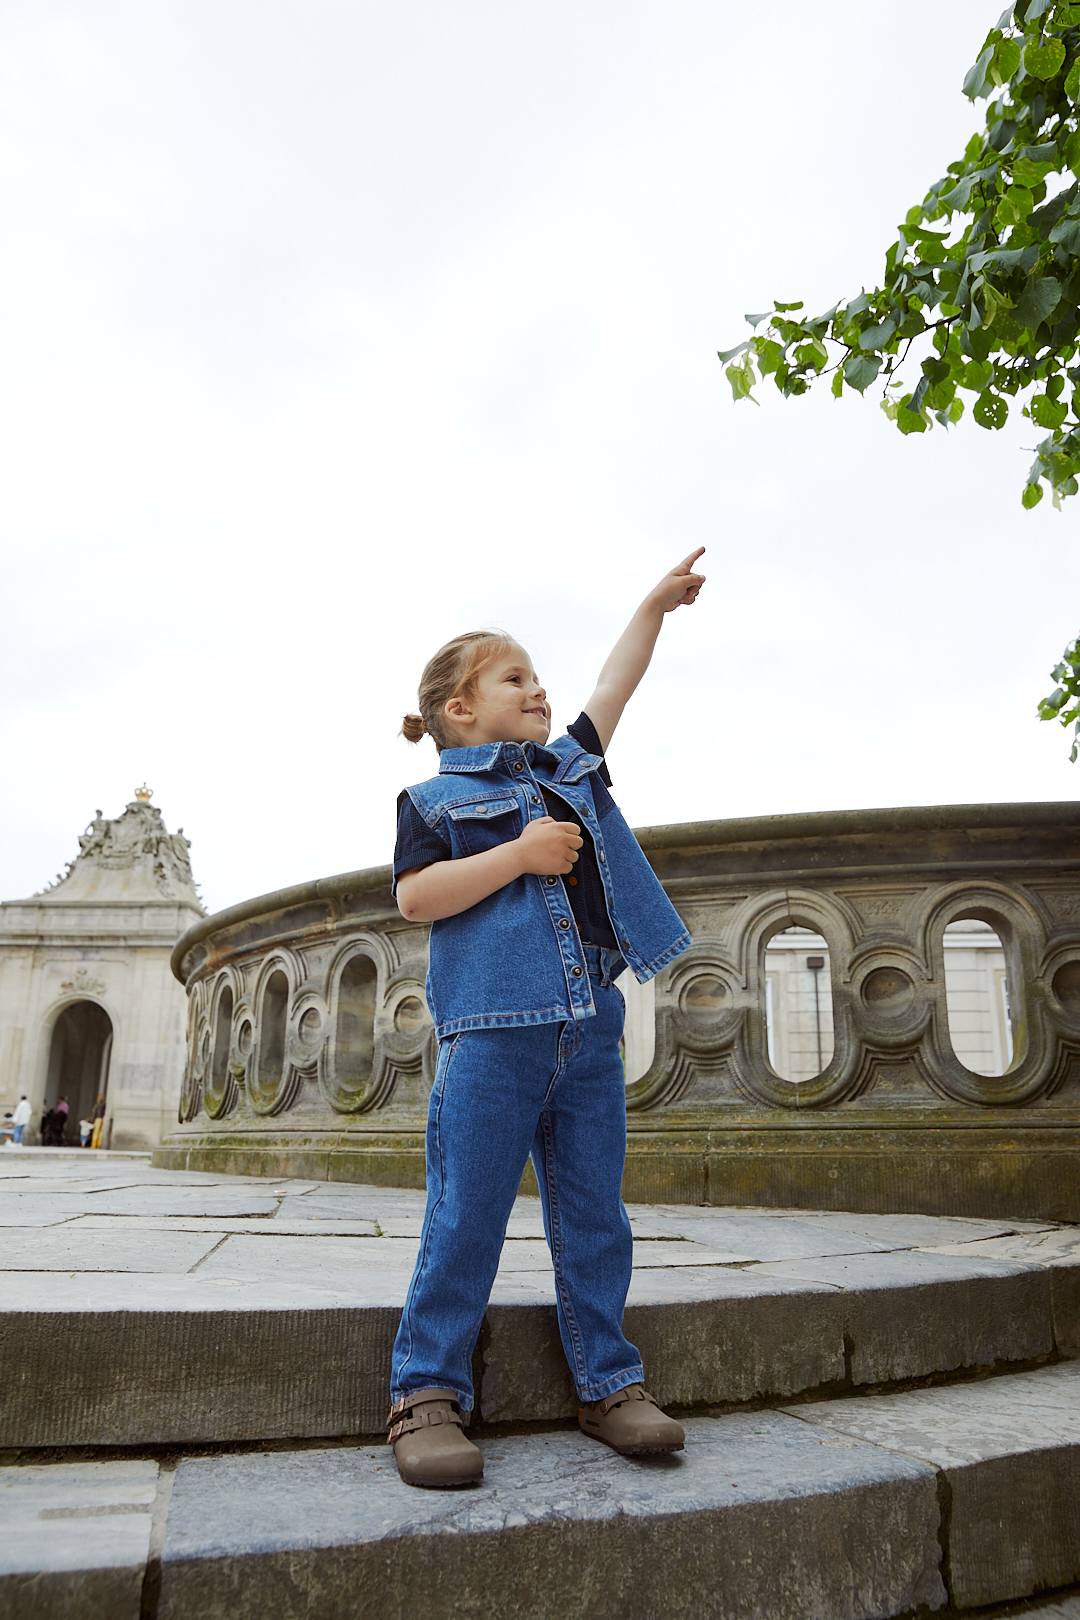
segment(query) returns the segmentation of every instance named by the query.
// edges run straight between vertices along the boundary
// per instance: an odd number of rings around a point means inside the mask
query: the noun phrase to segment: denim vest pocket
[[[502,795],[498,797],[489,796],[448,807],[446,811],[447,824],[455,856],[481,853],[517,836],[520,830],[520,814],[511,819],[510,812],[520,812],[520,807],[515,796]]]

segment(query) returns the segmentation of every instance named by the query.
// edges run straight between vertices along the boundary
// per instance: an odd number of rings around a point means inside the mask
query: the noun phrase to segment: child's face
[[[550,711],[545,692],[524,649],[514,644],[484,665],[478,675],[476,696],[470,702],[459,696],[450,699],[445,706],[445,713],[458,746],[470,746],[502,740],[546,742],[550,729]]]

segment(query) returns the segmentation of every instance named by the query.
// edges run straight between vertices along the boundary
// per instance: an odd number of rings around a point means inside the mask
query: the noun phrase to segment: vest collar
[[[534,761],[554,771],[561,763],[560,756],[546,747],[528,740],[523,743],[503,740],[480,745],[444,749],[440,756],[439,773],[491,772],[503,758],[510,764],[522,758],[531,765]]]

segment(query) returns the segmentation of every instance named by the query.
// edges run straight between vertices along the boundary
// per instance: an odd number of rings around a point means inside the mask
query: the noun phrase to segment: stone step
[[[1070,1613],[1049,1594],[1080,1582],[1080,1360],[930,1388],[688,1418],[686,1452],[671,1457],[625,1460],[574,1429],[482,1438],[485,1481],[462,1491],[421,1491],[401,1484],[388,1447],[346,1444],[183,1457],[175,1466],[146,1459],[16,1466],[0,1469],[0,1615],[121,1620],[292,1620],[296,1616],[413,1620],[416,1615],[652,1620],[661,1615],[740,1620],[852,1620],[965,1612],[1044,1594],[1031,1613]]]
[[[163,1445],[375,1436],[384,1428],[391,1347],[409,1278],[396,1259],[336,1274],[331,1282],[301,1275],[306,1240],[172,1233],[173,1251],[209,1243],[210,1255],[187,1274],[8,1271],[0,1298],[0,1363],[5,1371],[0,1417],[0,1447]],[[1008,1241],[1043,1245],[1041,1260],[1016,1257],[986,1244],[828,1255],[749,1265],[643,1265],[634,1275],[625,1319],[627,1332],[642,1352],[650,1385],[662,1402],[683,1410],[856,1390],[1051,1360],[1080,1349],[1080,1253],[1064,1231]],[[478,1419],[488,1424],[528,1424],[572,1417],[576,1403],[558,1335],[550,1272],[500,1271],[474,1361]],[[365,1244],[369,1256],[415,1240],[337,1238],[335,1245]],[[219,1243],[255,1245],[214,1270]],[[278,1245],[296,1254],[296,1269],[267,1264]],[[114,1264],[123,1263],[123,1232],[108,1237]]]

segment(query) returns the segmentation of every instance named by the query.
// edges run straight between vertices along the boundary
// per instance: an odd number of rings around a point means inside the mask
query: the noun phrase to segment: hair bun
[[[401,730],[406,739],[413,742],[419,741],[426,733],[426,726],[421,714],[410,712],[405,715]]]

